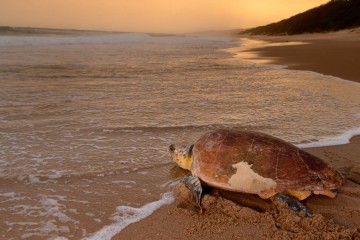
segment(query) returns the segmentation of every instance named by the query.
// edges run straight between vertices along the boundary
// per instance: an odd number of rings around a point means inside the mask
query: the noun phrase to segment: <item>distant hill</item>
[[[290,18],[275,23],[246,30],[242,32],[257,35],[261,34],[266,35],[289,35],[305,33],[325,32],[334,31],[358,27],[360,26],[360,0],[333,0],[328,3],[296,15]]]

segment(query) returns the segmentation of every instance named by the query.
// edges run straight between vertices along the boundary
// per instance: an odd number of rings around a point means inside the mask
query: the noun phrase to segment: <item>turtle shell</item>
[[[276,193],[283,192],[287,190],[302,191],[306,190],[317,191],[330,190],[338,188],[344,183],[344,179],[340,173],[328,166],[329,165],[317,157],[310,154],[285,141],[262,133],[246,131],[218,130],[204,135],[194,144],[193,151],[193,161],[191,170],[193,175],[197,176],[209,185],[232,191],[257,194]]]

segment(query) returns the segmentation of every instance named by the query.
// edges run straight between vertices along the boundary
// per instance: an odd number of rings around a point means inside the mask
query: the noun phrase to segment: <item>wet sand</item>
[[[150,216],[129,226],[112,239],[235,239],[360,239],[360,135],[351,139],[349,144],[334,146],[305,149],[307,151],[321,158],[340,171],[347,180],[346,184],[339,190],[336,198],[332,199],[322,196],[312,196],[305,200],[305,204],[313,214],[312,218],[307,218],[303,215],[298,215],[284,208],[274,209],[270,203],[267,211],[261,211],[242,206],[226,199],[232,197],[220,192],[204,195],[202,202],[205,212],[201,215],[189,209],[178,208],[179,201],[167,206],[162,207]],[[277,64],[288,65],[290,69],[309,70],[340,77],[349,80],[360,82],[360,73],[357,68],[360,61],[360,56],[356,53],[360,52],[359,30],[351,31],[347,30],[339,33],[306,35],[286,37],[256,37],[256,39],[274,42],[303,41],[310,43],[305,45],[296,45],[255,49],[262,57],[271,58]],[[177,193],[185,194],[181,187],[177,187]]]
[[[360,82],[359,66],[360,58],[360,28],[347,30],[332,33],[320,34],[308,34],[285,36],[263,36],[241,35],[239,37],[266,41],[276,45],[245,50],[248,52],[255,52],[254,60],[265,58],[275,64],[286,65],[289,69],[300,70],[308,70],[328,75],[339,77],[351,81]],[[293,45],[281,45],[281,43],[288,44],[292,42],[303,42],[307,44]]]

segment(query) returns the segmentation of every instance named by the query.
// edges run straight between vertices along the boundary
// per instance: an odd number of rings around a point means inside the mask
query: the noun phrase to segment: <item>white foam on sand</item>
[[[360,135],[360,127],[356,127],[358,128],[353,128],[338,135],[332,136],[334,137],[329,137],[318,140],[318,141],[306,143],[296,144],[297,147],[302,148],[321,147],[328,146],[341,145],[350,143],[350,139],[355,136]]]
[[[86,237],[82,240],[109,240],[129,225],[133,223],[137,222],[151,215],[155,211],[164,205],[168,205],[174,201],[173,195],[169,192],[163,194],[161,199],[157,201],[149,203],[140,208],[136,208],[125,206],[121,206],[117,207],[116,212],[111,219],[115,221],[114,224],[103,227],[102,229],[88,237]]]
[[[70,217],[65,214],[65,212],[66,206],[62,204],[59,203],[58,200],[51,198],[46,197],[48,196],[44,196],[41,198],[41,202],[42,206],[46,209],[46,215],[54,218],[63,223],[70,222],[75,223],[73,224],[78,224],[79,222],[70,218]]]

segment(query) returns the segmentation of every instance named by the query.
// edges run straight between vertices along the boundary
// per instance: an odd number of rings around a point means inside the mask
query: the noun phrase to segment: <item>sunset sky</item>
[[[328,2],[330,0],[0,0],[0,26],[12,26],[80,29],[124,31],[145,32],[166,32],[173,33],[253,27],[280,20]]]

